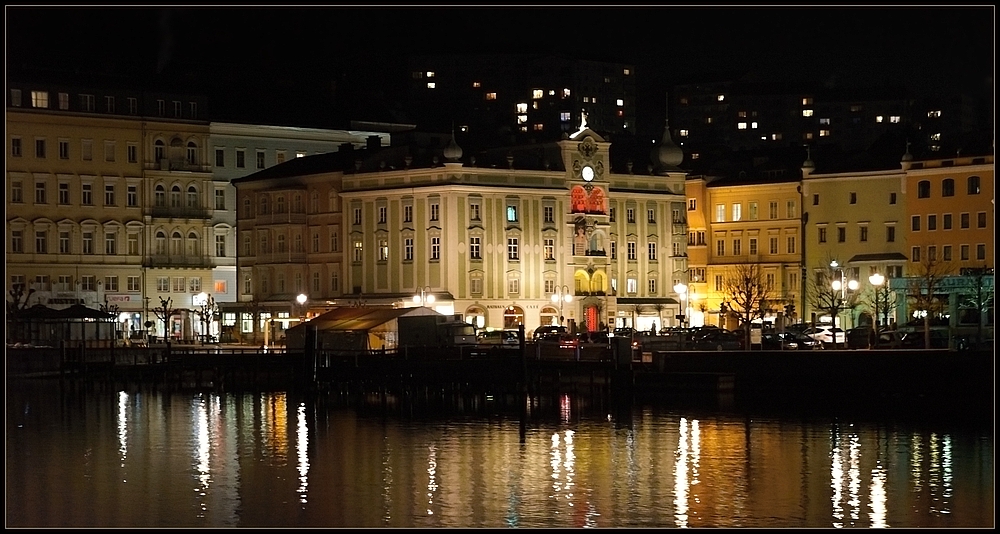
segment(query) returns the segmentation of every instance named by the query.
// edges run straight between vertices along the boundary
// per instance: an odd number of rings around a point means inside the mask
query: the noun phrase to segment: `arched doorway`
[[[552,306],[543,306],[540,312],[540,319],[539,324],[543,326],[546,325],[559,325],[559,316],[558,309]]]
[[[486,327],[486,310],[480,306],[474,305],[466,309],[465,316],[465,321],[475,326],[478,331]]]
[[[504,309],[503,322],[503,329],[516,329],[524,323],[524,312],[522,308],[514,305],[511,305]]]

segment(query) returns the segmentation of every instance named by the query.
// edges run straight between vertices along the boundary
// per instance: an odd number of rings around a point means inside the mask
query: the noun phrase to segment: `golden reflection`
[[[928,456],[930,464],[928,468],[927,487],[930,495],[929,512],[935,515],[942,515],[951,513],[951,500],[953,496],[952,463],[951,439],[949,435],[941,436],[933,432],[929,437]]]
[[[571,401],[569,395],[563,394],[560,399],[560,414],[562,422],[566,423],[570,422],[571,418]]]
[[[288,430],[287,396],[283,393],[272,393],[263,395],[261,404],[262,450],[265,456],[270,456],[277,460],[280,466],[287,458],[289,453]]]
[[[434,497],[438,487],[436,476],[437,476],[437,451],[435,446],[431,445],[429,449],[428,466],[427,503],[428,501],[427,515],[433,515],[434,513],[431,507],[434,503]]]
[[[561,438],[558,431],[551,436],[550,461],[553,495],[553,499],[557,502],[564,499],[569,507],[574,507],[575,468],[576,458],[574,447],[574,431],[567,429],[563,433]]]
[[[120,466],[124,469],[127,456],[127,434],[128,430],[127,419],[128,395],[123,391],[118,393],[118,428],[119,454]],[[127,482],[127,479],[123,478],[123,482]]]
[[[206,404],[206,400],[203,395],[199,395],[196,399],[196,403],[194,407],[195,414],[194,421],[195,424],[194,433],[196,448],[195,454],[196,468],[198,474],[197,478],[200,484],[200,495],[204,496],[208,488],[210,481],[210,447],[208,423],[208,412]],[[202,505],[204,512],[204,502]]]
[[[888,528],[887,517],[886,481],[887,473],[880,461],[872,471],[872,478],[869,490],[870,497],[871,521],[870,528]]]
[[[689,493],[692,483],[689,479],[688,466],[692,448],[691,440],[692,436],[689,430],[688,420],[682,417],[679,423],[677,448],[675,453],[674,474],[674,510],[675,526],[681,528],[688,528]]]
[[[305,403],[299,405],[297,416],[297,437],[296,441],[297,459],[297,469],[299,477],[299,485],[298,490],[300,504],[305,504],[308,502],[307,495],[309,466],[310,468],[308,453],[309,438]]]

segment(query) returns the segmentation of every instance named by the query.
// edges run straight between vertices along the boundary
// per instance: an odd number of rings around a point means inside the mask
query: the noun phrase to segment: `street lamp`
[[[567,303],[572,301],[572,295],[570,294],[568,286],[564,285],[556,288],[556,292],[551,295],[551,299],[553,303],[558,303],[559,307],[559,322],[561,326],[564,321],[563,308],[564,302]]]
[[[424,286],[419,289],[420,293],[419,295],[415,295],[413,298],[414,303],[423,306],[431,304],[435,301],[435,297],[431,292],[431,286]]]
[[[687,291],[688,289],[686,284],[679,282],[673,288],[681,300],[682,305],[680,310],[681,312],[677,317],[680,322],[680,325],[683,330],[685,324],[685,320],[687,313]],[[682,330],[680,333],[680,349],[684,351],[684,341],[687,333]]]
[[[308,297],[304,294],[299,294],[296,298],[296,302],[298,303],[300,319],[300,323],[305,321],[306,310],[305,306]]]
[[[834,329],[838,326],[836,320],[842,307],[847,295],[847,290],[854,291],[858,289],[859,285],[856,280],[846,280],[846,276],[844,270],[839,265],[837,261],[833,260],[830,265],[830,267],[840,272],[840,280],[834,279],[831,284],[834,294],[834,314],[831,315],[832,326]],[[836,331],[832,329],[832,334],[835,350],[837,347],[837,340]],[[840,293],[839,301],[836,298],[836,292]]]
[[[878,327],[879,309],[879,304],[881,288],[885,280],[884,276],[876,272],[868,277],[875,291],[875,306],[874,323],[873,328],[875,337],[873,345],[877,348],[879,337]]]

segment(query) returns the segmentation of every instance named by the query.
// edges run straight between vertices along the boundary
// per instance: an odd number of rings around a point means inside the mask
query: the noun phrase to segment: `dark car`
[[[546,339],[551,340],[558,340],[560,336],[567,333],[567,329],[565,326],[557,325],[545,325],[537,327],[533,334],[533,340],[537,341]]]
[[[823,343],[808,336],[800,333],[790,332],[766,332],[762,334],[762,348],[766,350],[817,350],[823,348]]]
[[[733,350],[741,350],[743,347],[743,335],[737,333],[719,329],[718,331],[710,331],[692,340],[691,345],[694,350],[712,351]]]
[[[873,330],[868,325],[847,330],[846,335],[846,341],[848,349],[853,349],[868,348],[873,343],[875,338]]]
[[[914,331],[906,332],[901,336],[900,343],[900,348],[919,349],[930,348],[934,349],[949,348],[948,332],[941,330],[931,329],[930,334],[930,346],[926,347],[924,331]]]

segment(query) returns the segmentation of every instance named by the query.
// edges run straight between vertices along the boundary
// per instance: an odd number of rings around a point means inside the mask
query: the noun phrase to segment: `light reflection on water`
[[[151,391],[70,393],[40,383],[7,390],[7,527],[144,527],[821,527],[993,527],[993,431],[791,418],[758,418],[690,409],[638,408],[627,417],[583,413],[569,396],[560,397],[551,416],[530,419],[522,441],[517,416],[492,413],[423,417],[331,407],[283,393],[232,394]]]

